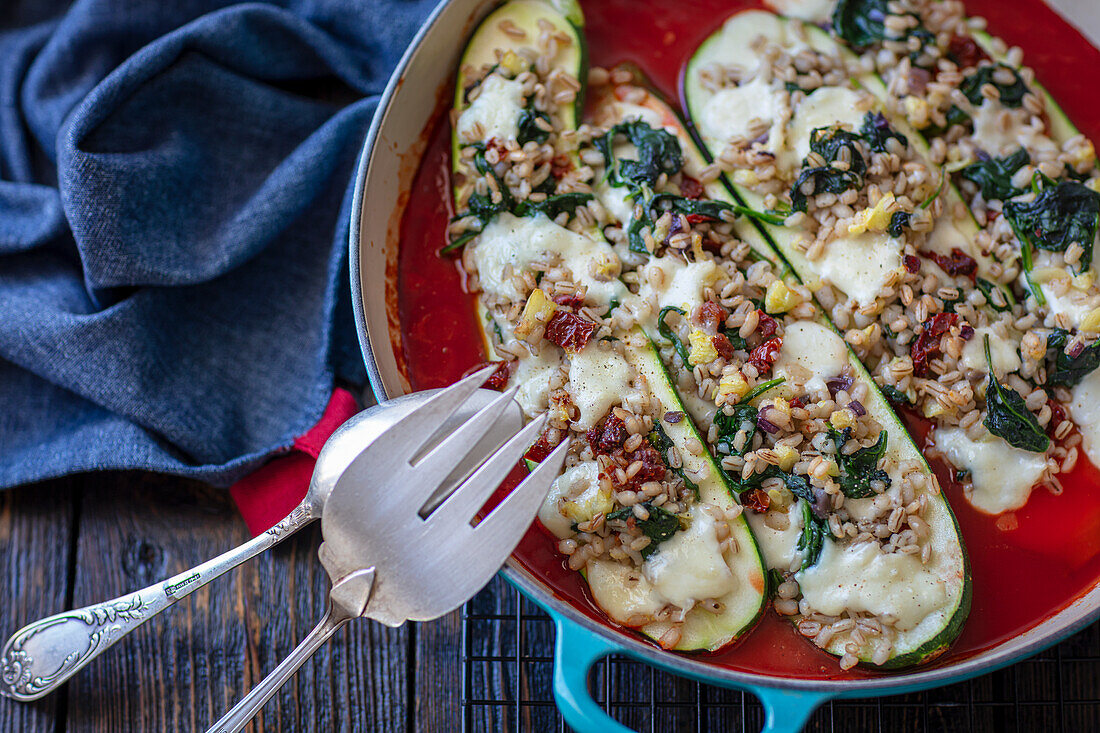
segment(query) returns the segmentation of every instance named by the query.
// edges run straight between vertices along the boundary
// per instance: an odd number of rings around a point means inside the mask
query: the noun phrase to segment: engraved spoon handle
[[[138,591],[104,602],[65,612],[31,623],[15,633],[0,652],[0,695],[23,701],[31,701],[50,693],[93,659],[150,618],[231,569],[278,543],[318,517],[307,503],[303,502],[276,526],[237,547],[191,569]]]

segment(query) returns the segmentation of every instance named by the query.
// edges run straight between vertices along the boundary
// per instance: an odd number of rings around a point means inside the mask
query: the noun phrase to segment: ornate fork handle
[[[49,693],[128,633],[155,615],[231,569],[271,547],[318,517],[316,512],[305,501],[277,525],[245,543],[203,564],[141,590],[112,600],[65,612],[34,622],[17,631],[8,641],[0,654],[0,694],[22,701],[35,700]]]

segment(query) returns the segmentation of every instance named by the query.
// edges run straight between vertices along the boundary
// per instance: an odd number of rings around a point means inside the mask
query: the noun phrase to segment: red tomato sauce
[[[1074,471],[1063,477],[1064,493],[1057,497],[1042,488],[1034,491],[1026,507],[1000,519],[974,511],[942,464],[936,467],[962,530],[970,558],[973,581],[973,606],[959,641],[938,663],[955,660],[992,646],[1039,623],[1092,588],[1100,577],[1100,472],[1082,457]],[[459,378],[468,368],[485,360],[472,294],[465,293],[456,257],[438,256],[451,213],[449,130],[445,115],[440,115],[417,173],[402,225],[398,269],[398,310],[408,377],[415,390],[443,386]],[[735,11],[760,5],[750,0],[699,0],[671,7],[660,0],[595,0],[583,3],[591,64],[609,67],[624,61],[638,65],[668,98],[678,98],[679,76],[693,49]],[[1100,100],[1080,70],[1100,67],[1100,52],[1039,0],[1021,0],[1007,5],[1001,0],[969,0],[968,12],[988,18],[990,32],[1024,48],[1026,61],[1085,134],[1100,141]],[[752,632],[734,647],[703,656],[710,663],[743,671],[781,676],[850,679],[877,674],[867,670],[840,671],[836,661],[818,650],[769,609]],[[581,576],[568,570],[556,549],[556,541],[536,523],[516,549],[515,558],[561,597],[596,620],[610,624],[591,601]],[[926,421],[910,418],[910,431],[922,442],[930,426]]]

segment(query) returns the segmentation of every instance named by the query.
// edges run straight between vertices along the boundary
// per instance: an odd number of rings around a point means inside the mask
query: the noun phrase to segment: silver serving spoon
[[[533,520],[563,462],[569,441],[565,440],[475,526],[471,524],[479,510],[539,434],[546,421],[545,414],[513,434],[501,436],[498,426],[503,412],[514,405],[515,386],[454,430],[439,431],[440,418],[453,412],[477,386],[466,379],[441,392],[381,435],[343,470],[321,518],[324,539],[319,554],[331,580],[330,605],[323,619],[283,662],[207,732],[236,733],[324,642],[351,619],[364,616],[391,626],[433,619],[453,610],[484,586],[508,557]]]
[[[8,640],[0,654],[0,694],[26,702],[45,696],[138,626],[229,570],[277,544],[320,517],[335,484],[351,463],[383,433],[429,401],[439,389],[406,395],[371,407],[355,415],[334,432],[319,454],[306,496],[288,516],[270,529],[222,555],[147,588],[108,601],[44,618],[20,629]],[[436,431],[454,430],[501,393],[478,388],[467,402]],[[522,425],[522,413],[513,400],[486,440],[510,436]],[[486,367],[481,381],[492,372]]]

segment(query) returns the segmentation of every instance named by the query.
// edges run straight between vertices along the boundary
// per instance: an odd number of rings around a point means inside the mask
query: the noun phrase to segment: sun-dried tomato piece
[[[911,255],[905,255],[903,258],[903,264],[906,270],[910,274],[917,274],[920,269],[920,261],[918,257]]]
[[[551,160],[551,174],[554,179],[559,180],[568,173],[573,170],[574,165],[572,160],[567,154],[557,154]]]
[[[542,433],[535,442],[524,455],[525,459],[537,463],[543,460],[553,451],[556,446],[551,445],[547,437],[549,430]]]
[[[578,292],[555,295],[552,299],[554,303],[560,306],[566,306],[574,308],[578,308],[582,306],[584,302],[584,297]]]
[[[953,248],[949,257],[938,253],[921,251],[920,255],[933,261],[950,276],[964,276],[974,280],[977,272],[977,262],[970,256],[958,248]]]
[[[624,421],[615,415],[608,415],[586,433],[586,438],[593,451],[597,454],[611,455],[620,450],[629,435]]]
[[[545,338],[567,350],[573,352],[580,351],[587,343],[596,329],[596,324],[574,313],[563,310],[556,310],[545,330]]]
[[[778,324],[776,320],[761,309],[756,310],[758,321],[757,333],[765,340],[772,338],[778,330]]]
[[[632,485],[638,485],[650,481],[658,481],[664,478],[667,468],[661,453],[646,442],[640,447],[625,457],[628,465],[636,461],[642,461],[642,467],[631,480]]]
[[[761,489],[753,489],[740,493],[739,498],[740,502],[743,507],[758,513],[763,513],[767,511],[770,505],[770,497],[766,492]]]
[[[707,216],[703,214],[696,214],[687,214],[685,218],[690,225],[692,225],[700,223],[718,221],[713,217]]]
[[[778,357],[782,344],[782,338],[773,338],[753,349],[749,356],[748,363],[754,366],[757,370],[758,374],[763,375],[769,372],[772,366]]]
[[[683,174],[681,181],[680,188],[682,197],[689,199],[698,199],[702,198],[704,191],[704,186],[700,181]]]
[[[713,332],[717,330],[718,326],[724,322],[728,316],[728,311],[716,302],[708,301],[699,306],[694,314],[695,320],[699,327],[709,332]]]
[[[979,62],[989,58],[985,51],[980,47],[972,37],[968,36],[953,35],[950,39],[946,55],[961,69],[976,66]]]
[[[937,354],[941,353],[940,346],[941,337],[951,329],[959,321],[959,315],[955,313],[939,313],[922,323],[922,331],[911,348],[911,356],[914,367],[914,373],[918,376],[923,377],[927,375],[930,359]]]
[[[717,255],[721,254],[722,245],[715,240],[709,237],[704,237],[701,243],[702,249]]]
[[[729,338],[724,334],[717,334],[711,338],[713,346],[720,356],[728,361],[733,356],[734,348]]]
[[[472,374],[491,364],[495,364],[496,368],[492,374],[491,373],[482,386],[486,388],[501,391],[507,386],[511,373],[510,366],[512,362],[500,361],[493,362],[483,362],[467,370],[462,376],[463,378]]]
[[[1051,411],[1051,418],[1046,427],[1046,432],[1053,437],[1059,424],[1067,418],[1066,412],[1064,406],[1059,402],[1048,398],[1047,404]]]

